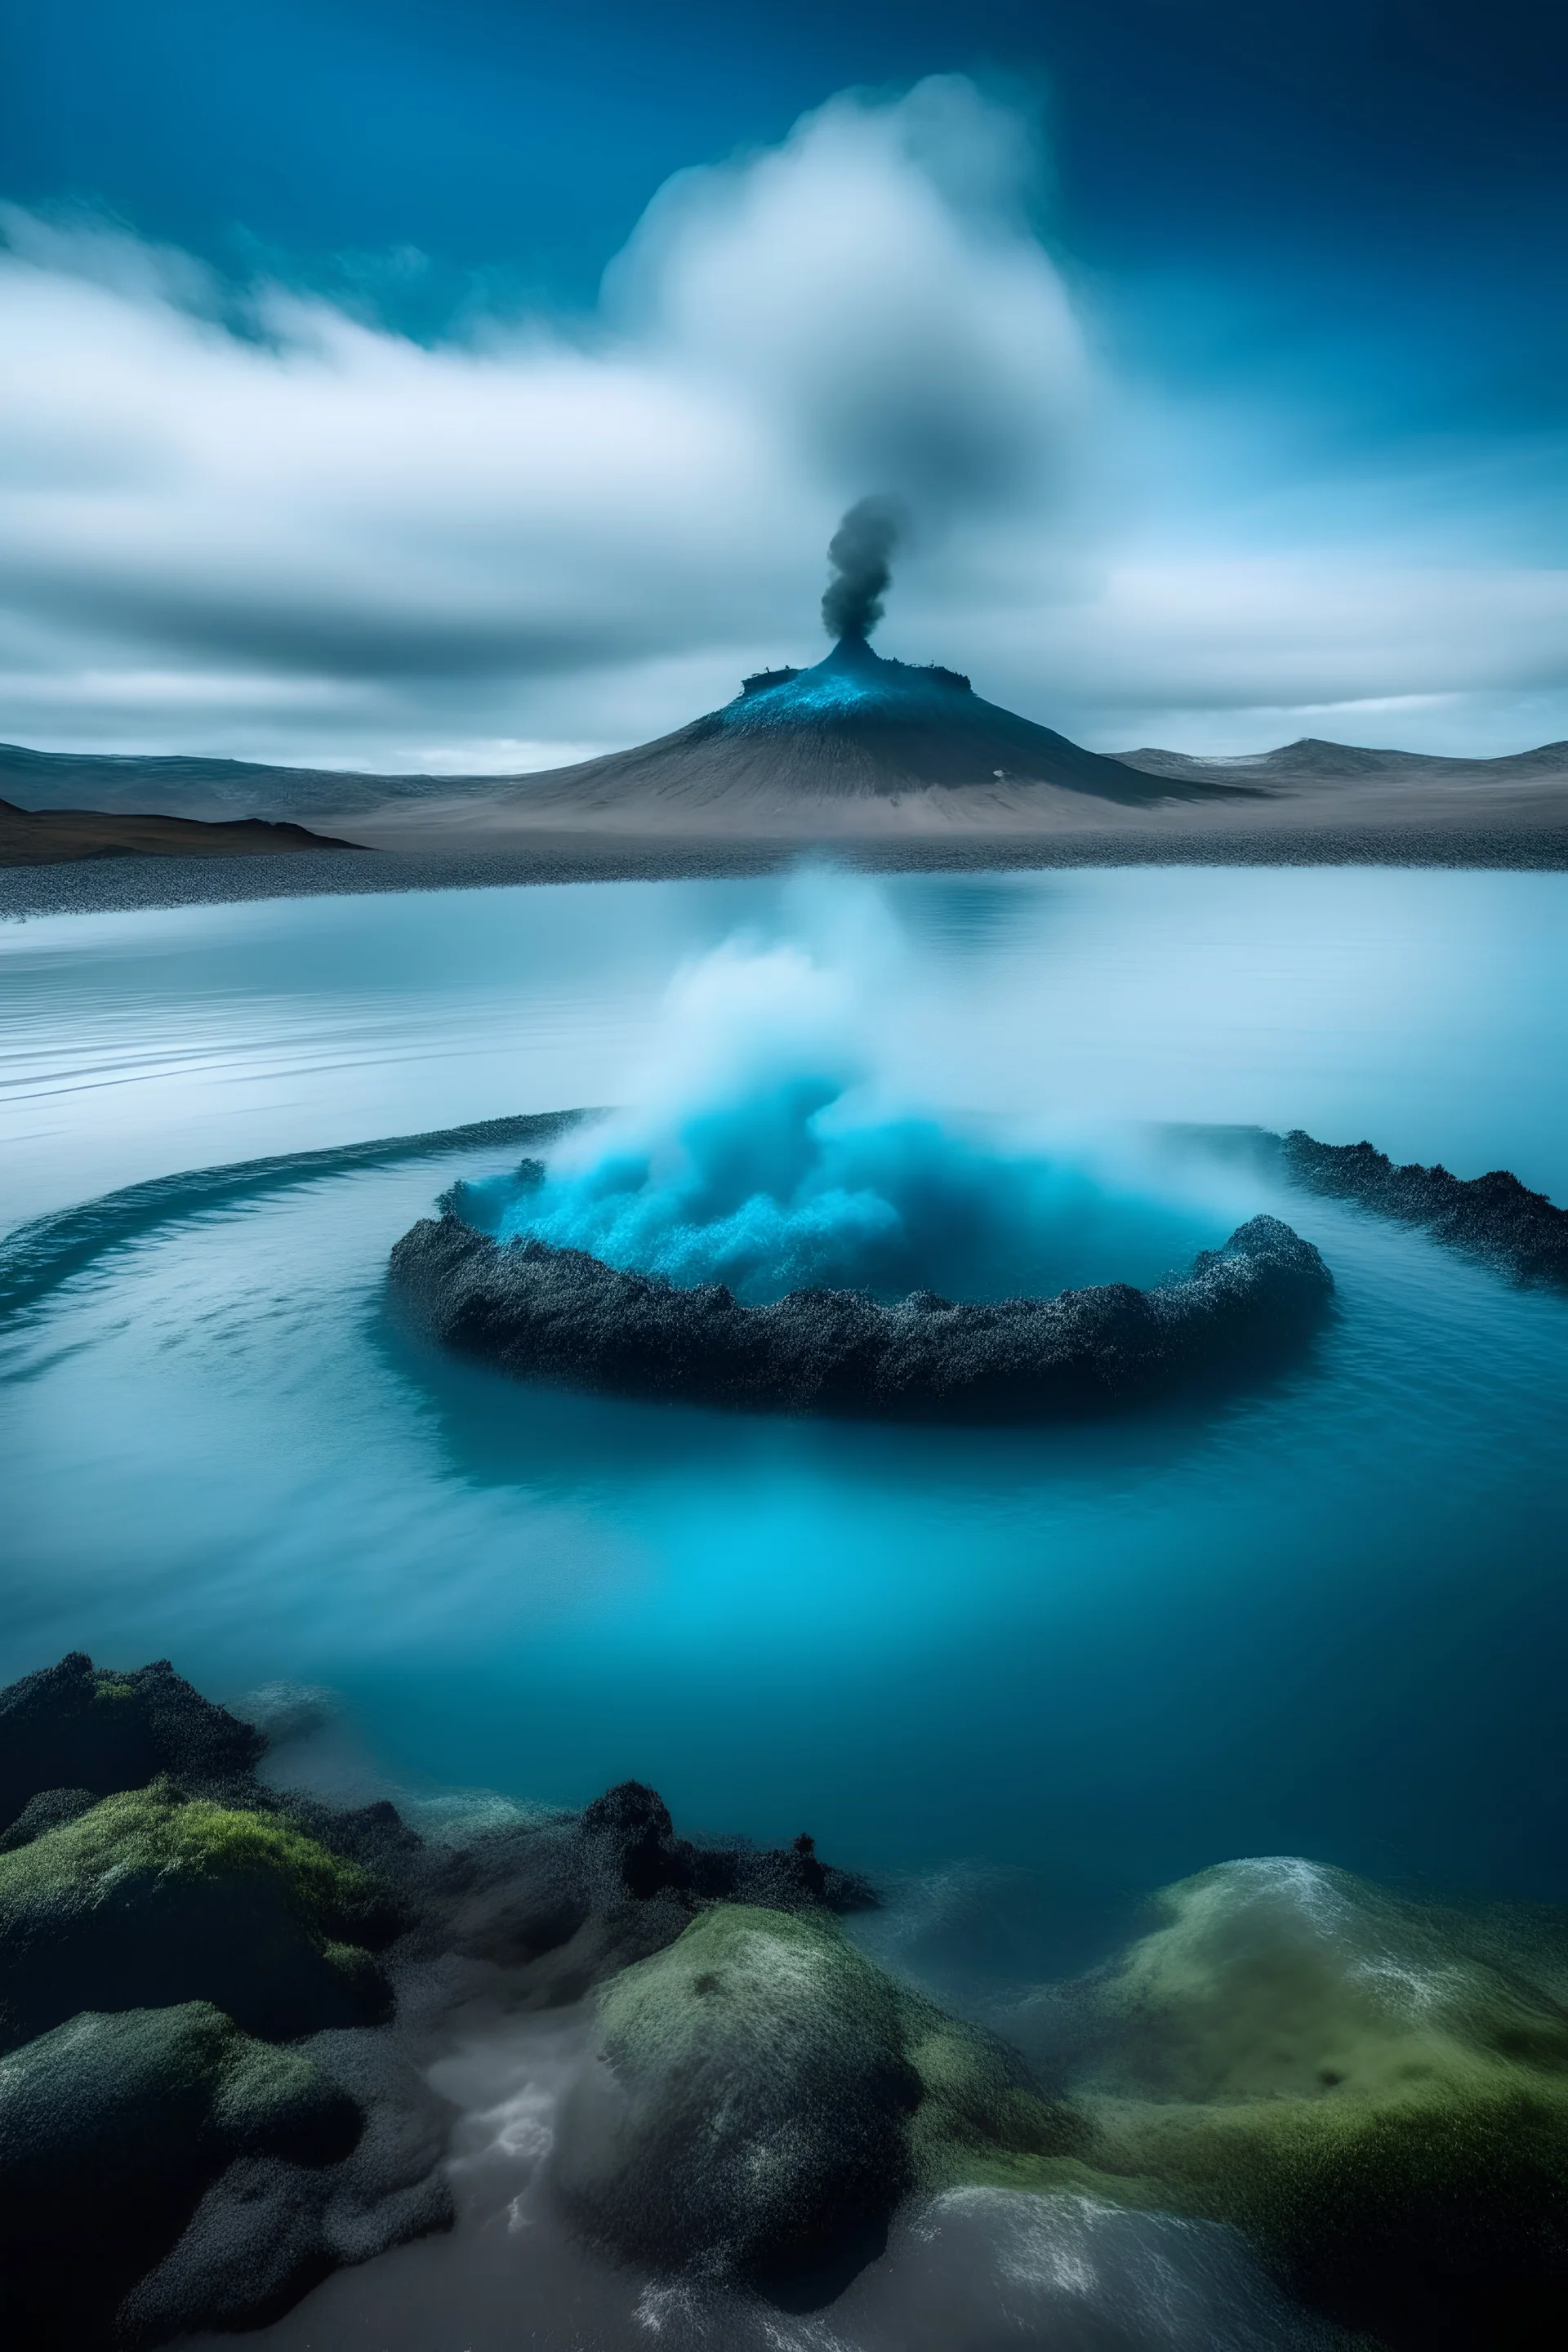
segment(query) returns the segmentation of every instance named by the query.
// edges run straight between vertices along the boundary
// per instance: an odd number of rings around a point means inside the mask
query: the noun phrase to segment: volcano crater
[[[1028,1422],[1100,1412],[1172,1391],[1223,1385],[1299,1349],[1329,1308],[1334,1283],[1318,1250],[1278,1218],[1250,1218],[1218,1249],[1200,1252],[1188,1274],[1145,1290],[1116,1282],[1046,1296],[958,1302],[920,1290],[891,1305],[850,1289],[803,1288],[760,1306],[742,1306],[723,1282],[684,1286],[531,1237],[508,1242],[474,1229],[447,1204],[438,1217],[420,1220],[393,1248],[389,1271],[393,1291],[423,1328],[449,1349],[511,1374],[632,1397],[777,1412],[930,1421]]]

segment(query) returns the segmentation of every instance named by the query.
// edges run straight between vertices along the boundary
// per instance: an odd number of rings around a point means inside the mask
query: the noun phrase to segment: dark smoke
[[[890,556],[904,530],[906,518],[898,502],[887,497],[868,496],[858,501],[845,515],[827,550],[834,573],[821,601],[824,623],[830,638],[868,637],[883,614],[883,600],[890,580]]]

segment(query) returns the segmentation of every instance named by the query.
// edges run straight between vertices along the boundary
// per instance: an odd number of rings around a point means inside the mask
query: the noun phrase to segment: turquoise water
[[[1058,1958],[1093,1948],[1142,1890],[1222,1857],[1288,1849],[1387,1878],[1561,1901],[1568,1307],[1345,1209],[1289,1193],[1171,1123],[1290,1125],[1478,1172],[1500,1163],[1568,1202],[1568,878],[1551,876],[1152,870],[892,882],[840,895],[770,883],[618,886],[297,902],[37,921],[0,933],[6,1223],[173,1171],[635,1094],[662,1038],[671,976],[742,929],[773,944],[805,934],[855,974],[854,1017],[888,1095],[1058,1149],[1098,1172],[1133,1279],[1268,1208],[1319,1244],[1338,1278],[1338,1315],[1309,1360],[1224,1405],[1040,1432],[903,1431],[619,1404],[519,1386],[436,1357],[388,1318],[380,1282],[388,1246],[452,1177],[497,1174],[516,1155],[494,1149],[281,1182],[179,1214],[100,1255],[0,1326],[0,1488],[5,1496],[0,1673],[8,1678],[78,1645],[114,1663],[166,1655],[217,1696],[281,1678],[331,1686],[344,1705],[331,1769],[577,1802],[628,1773],[656,1782],[687,1825],[773,1839],[808,1827],[835,1858],[889,1872],[976,1868],[1041,1903]]]

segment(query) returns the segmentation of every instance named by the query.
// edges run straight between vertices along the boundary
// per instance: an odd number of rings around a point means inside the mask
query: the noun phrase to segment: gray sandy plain
[[[381,778],[226,761],[52,755],[0,748],[0,789],[28,807],[153,809],[215,824],[247,818],[291,821],[351,845],[224,856],[219,836],[205,855],[103,855],[0,869],[0,918],[297,896],[768,874],[816,855],[869,872],[990,870],[1137,864],[1377,865],[1568,869],[1568,743],[1482,761],[1304,741],[1251,759],[1205,761],[1152,749],[1123,753],[1128,799],[1035,781],[951,785],[888,778],[869,791],[858,779],[837,791],[789,775],[787,760],[766,772],[705,774],[702,758],[672,759],[664,743],[536,777]]]

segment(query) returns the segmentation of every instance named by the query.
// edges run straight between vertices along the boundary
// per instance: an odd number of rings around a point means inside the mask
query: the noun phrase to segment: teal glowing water
[[[348,1702],[344,1739],[393,1776],[575,1801],[628,1772],[656,1782],[691,1824],[773,1837],[805,1828],[850,1863],[916,1870],[969,1859],[1039,1873],[1065,1938],[1094,1939],[1123,1897],[1225,1855],[1296,1850],[1366,1871],[1562,1901],[1560,1698],[1568,1648],[1563,1583],[1568,1302],[1511,1289],[1460,1259],[1176,1140],[1140,1145],[1118,1227],[1136,1279],[1265,1207],[1320,1244],[1338,1276],[1340,1314],[1311,1362],[1226,1408],[1034,1433],[892,1430],[731,1418],[533,1391],[434,1357],[387,1319],[379,1279],[389,1244],[451,1177],[496,1174],[515,1153],[363,1169],[178,1216],[76,1273],[4,1330],[0,1449],[7,1559],[0,1668],[7,1677],[76,1644],[116,1662],[165,1654],[219,1693],[281,1677],[333,1685]],[[1294,1124],[1475,1172],[1501,1163],[1568,1202],[1568,884],[1555,877],[1148,871],[886,886],[885,901],[912,948],[876,1013],[882,1067],[954,1115],[1056,1122],[1097,1150],[1128,1120]],[[330,901],[32,924],[3,939],[16,1216],[158,1172],[516,1110],[624,1098],[644,1061],[670,971],[747,922],[776,939],[795,919],[774,887],[689,885]]]

